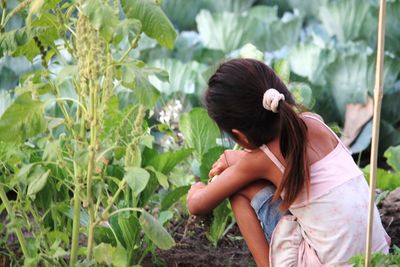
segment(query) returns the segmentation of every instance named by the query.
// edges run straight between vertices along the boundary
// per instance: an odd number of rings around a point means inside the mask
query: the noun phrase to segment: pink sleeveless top
[[[273,232],[270,248],[270,266],[331,266],[335,265],[346,266],[349,259],[356,254],[364,253],[365,249],[369,195],[369,190],[363,174],[354,161],[346,147],[331,129],[315,116],[307,115],[300,115],[317,121],[331,132],[338,141],[337,146],[323,158],[310,166],[310,188],[308,197],[304,188],[289,209],[291,215],[283,216]],[[375,206],[372,251],[388,252],[390,240],[382,225],[377,208]],[[283,173],[285,169],[283,165],[266,145],[259,147]]]

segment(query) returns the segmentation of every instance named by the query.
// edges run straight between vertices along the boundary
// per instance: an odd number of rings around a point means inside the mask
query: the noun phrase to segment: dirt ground
[[[192,217],[185,221],[181,221],[172,226],[170,231],[173,235],[177,245],[172,249],[167,251],[157,250],[157,255],[160,261],[156,263],[150,258],[147,258],[143,264],[146,267],[155,266],[204,267],[223,267],[256,266],[246,245],[240,234],[239,230],[236,223],[218,244],[218,247],[214,248],[206,236],[206,232],[208,232],[209,224],[208,218],[194,218]]]

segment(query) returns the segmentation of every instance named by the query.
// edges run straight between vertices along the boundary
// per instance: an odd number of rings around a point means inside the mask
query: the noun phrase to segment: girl
[[[209,176],[219,175],[210,184],[197,183],[192,186],[188,194],[188,209],[193,214],[203,214],[210,211],[226,198],[229,199],[240,230],[258,266],[322,266],[345,265],[353,255],[363,253],[365,249],[368,201],[368,187],[362,173],[353,160],[349,152],[329,127],[325,125],[320,116],[310,113],[298,113],[293,97],[284,84],[270,68],[261,62],[249,59],[235,59],[222,64],[208,82],[208,88],[205,94],[205,103],[210,116],[224,132],[228,133],[246,151],[226,151],[214,165]],[[373,234],[373,251],[388,252],[390,240],[382,226],[378,212],[375,206]]]

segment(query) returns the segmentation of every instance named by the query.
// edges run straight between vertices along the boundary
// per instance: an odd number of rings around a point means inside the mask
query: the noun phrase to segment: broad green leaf
[[[190,147],[195,149],[195,155],[200,162],[202,156],[211,148],[217,146],[216,139],[221,137],[220,131],[215,123],[211,119],[208,115],[206,110],[201,108],[195,108],[188,113],[182,115],[180,121],[180,127],[185,139],[186,144]]]
[[[134,195],[137,196],[143,191],[149,181],[150,175],[145,169],[137,167],[128,167],[126,170],[124,177],[124,180],[126,180],[128,184],[133,191]]]
[[[230,52],[241,47],[252,39],[256,33],[256,19],[249,17],[245,17],[238,14],[225,12],[216,14],[212,14],[207,10],[202,10],[196,17],[197,26],[201,39],[205,46],[212,49],[221,50],[225,52]]]
[[[384,155],[387,160],[387,162],[400,176],[400,145],[395,147],[390,147],[385,151]]]
[[[331,91],[340,114],[343,116],[345,113],[346,104],[351,103],[366,103],[368,90],[367,79],[367,70],[368,66],[367,55],[361,51],[359,53],[353,54],[341,53],[331,65],[326,70],[328,74],[327,81],[328,79],[328,86]]]
[[[386,13],[385,40],[385,50],[388,50],[394,53],[398,56],[400,56],[400,44],[398,40],[400,40],[400,27],[397,26],[400,25],[400,18],[399,14],[400,6],[400,1],[387,1]],[[377,21],[377,18],[374,20]],[[378,14],[378,12],[375,13]]]
[[[314,100],[311,88],[308,84],[300,82],[293,82],[289,84],[288,89],[290,90],[294,97],[296,102],[299,103],[308,108],[311,109],[314,103]]]
[[[301,29],[302,21],[301,17],[296,14],[292,13],[287,13],[280,19],[275,20],[267,17],[266,16],[263,18],[259,15],[260,11],[264,9],[266,14],[271,13],[271,8],[264,6],[257,6],[252,9],[260,9],[256,12],[250,12],[248,17],[256,19],[256,25],[255,25],[257,33],[253,38],[255,39],[254,43],[259,49],[268,51],[272,51],[279,50],[286,46],[291,47],[298,41],[300,34]],[[272,16],[273,19],[275,16]]]
[[[370,5],[369,1],[349,0],[338,0],[336,1],[330,1],[320,7],[319,18],[327,30],[331,35],[336,37],[339,41],[344,42],[353,40],[361,36],[362,32],[362,27],[365,22],[367,15],[369,11]]]
[[[140,224],[144,232],[150,240],[154,242],[156,246],[160,248],[161,249],[166,250],[171,248],[175,245],[175,241],[174,240],[171,236],[157,220],[151,215],[145,211],[143,210],[139,219]]]
[[[219,159],[220,155],[224,152],[225,148],[220,146],[218,146],[208,150],[202,157],[201,161],[200,170],[200,175],[201,181],[206,183],[209,179],[208,175],[211,169],[213,164]]]
[[[107,40],[111,40],[111,39],[118,24],[119,20],[112,7],[107,4],[103,1],[99,0],[90,0],[84,2],[83,9],[84,14],[88,17],[92,25],[95,29],[99,30],[100,34]]]
[[[219,1],[211,0],[203,0],[208,6],[209,9],[214,12],[221,12],[225,11],[232,12],[240,13],[241,12],[246,11],[257,1],[255,0],[217,0]]]
[[[288,0],[289,5],[294,9],[300,10],[299,11],[300,15],[304,17],[309,17],[313,18],[318,16],[320,7],[328,2],[328,0],[309,0],[305,1],[303,0]]]
[[[0,36],[0,57],[1,57],[8,52],[12,54],[18,47],[24,44],[28,41],[28,35],[27,31],[25,27],[21,27],[23,28],[16,29],[8,32],[3,32]]]
[[[95,227],[94,234],[94,239],[97,244],[104,242],[105,243],[111,244],[112,246],[116,246],[117,244],[115,236],[113,234],[112,230],[108,227],[100,225],[99,225]]]
[[[171,191],[165,196],[161,202],[161,210],[166,210],[172,206],[175,203],[183,196],[187,193],[190,187],[191,186],[183,186],[177,188],[172,191]]]
[[[273,69],[274,71],[280,78],[286,84],[288,84],[290,80],[290,68],[289,63],[287,59],[281,59],[279,60],[274,62],[273,65]]]
[[[3,114],[0,119],[0,141],[9,142],[22,142],[26,139],[34,136],[42,132],[46,129],[46,122],[44,118],[44,103],[32,99],[30,93],[26,93],[16,98],[14,102]]]
[[[325,71],[327,66],[332,63],[335,59],[336,55],[334,50],[330,50],[322,48],[312,43],[300,43],[291,49],[288,59],[291,71],[298,75],[308,78],[309,81],[315,84],[322,85],[326,85],[326,75],[329,75],[329,73]]]
[[[94,247],[93,250],[93,256],[96,261],[97,262],[102,264],[111,265],[112,263],[112,255],[115,249],[111,244],[101,243],[100,244]]]
[[[395,173],[379,168],[377,169],[376,178],[376,187],[384,191],[388,190],[392,191],[399,187],[400,187],[400,173]],[[367,180],[367,182],[369,182],[370,172],[370,164],[363,169],[363,171],[365,176]]]
[[[264,54],[253,45],[250,43],[246,43],[240,50],[240,57],[243,58],[249,58],[258,60],[262,61],[264,58]]]
[[[135,215],[131,215],[128,217],[121,215],[119,216],[118,217],[118,224],[121,230],[122,236],[126,245],[126,249],[129,250],[133,249],[135,246],[140,233],[139,222]]]
[[[155,168],[151,166],[150,165],[147,169],[152,172],[153,172],[157,179],[159,183],[164,189],[168,189],[169,185],[168,181],[168,177],[166,175],[159,171],[155,170]]]
[[[180,31],[192,29],[195,27],[195,18],[197,14],[201,9],[205,7],[204,1],[194,0],[163,0],[161,6],[165,13],[170,18],[172,22]]]
[[[146,72],[146,68],[136,66],[135,64],[124,64],[119,72],[119,73],[121,81],[124,86],[130,89],[132,89],[137,103],[141,104],[148,108],[153,108],[156,103],[158,99],[160,94],[158,90],[151,84],[148,77],[148,73]]]
[[[226,224],[229,217],[228,216],[230,212],[230,210],[228,207],[228,201],[226,200],[223,202],[217,207],[213,210],[213,220],[211,225],[210,232],[211,233],[207,234],[207,238],[211,241],[215,248],[216,247],[223,234],[225,230]]]
[[[396,125],[400,120],[398,103],[400,103],[400,81],[399,81],[391,88],[384,88],[384,93],[382,101],[382,105],[381,116],[383,118],[388,122],[394,125]]]
[[[120,43],[127,35],[128,37],[128,41],[131,42],[136,34],[140,34],[141,25],[140,21],[135,19],[125,19],[121,21],[119,21],[114,33],[113,40],[113,44],[116,45]]]
[[[158,171],[162,173],[167,174],[179,163],[185,159],[191,154],[192,150],[190,149],[183,149],[171,152],[166,152],[161,154],[157,154],[153,156],[145,162],[145,165],[149,165],[152,166]]]
[[[28,187],[27,194],[28,196],[32,196],[36,194],[44,188],[46,184],[48,177],[50,173],[50,170],[40,174],[33,179],[30,183]]]
[[[184,63],[175,59],[171,58],[166,58],[164,59],[159,59],[152,62],[151,65],[158,68],[165,69],[169,74],[169,81],[164,81],[155,75],[149,77],[151,83],[161,92],[165,94],[169,95],[176,92],[182,92],[186,94],[192,94],[198,92],[204,88],[206,83],[201,73],[206,70],[206,66],[197,62],[193,61],[188,62]]]
[[[142,29],[148,36],[157,40],[164,47],[172,49],[177,35],[175,30],[173,26],[167,17],[159,6],[150,0],[122,0],[121,2],[123,10],[128,18],[132,18],[140,20],[142,24]]]
[[[170,211],[164,211],[160,212],[159,216],[158,221],[161,225],[163,225],[167,222],[173,218],[174,213]]]

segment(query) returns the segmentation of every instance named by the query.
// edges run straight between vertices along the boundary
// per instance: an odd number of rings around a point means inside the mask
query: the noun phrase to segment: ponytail
[[[279,107],[280,125],[280,149],[286,162],[286,166],[281,182],[274,195],[273,200],[277,200],[283,192],[283,200],[280,207],[281,210],[287,210],[295,200],[297,196],[303,188],[305,186],[308,195],[309,192],[310,176],[309,170],[309,166],[306,153],[307,149],[307,127],[303,120],[297,115],[292,106],[285,101],[280,101]]]

